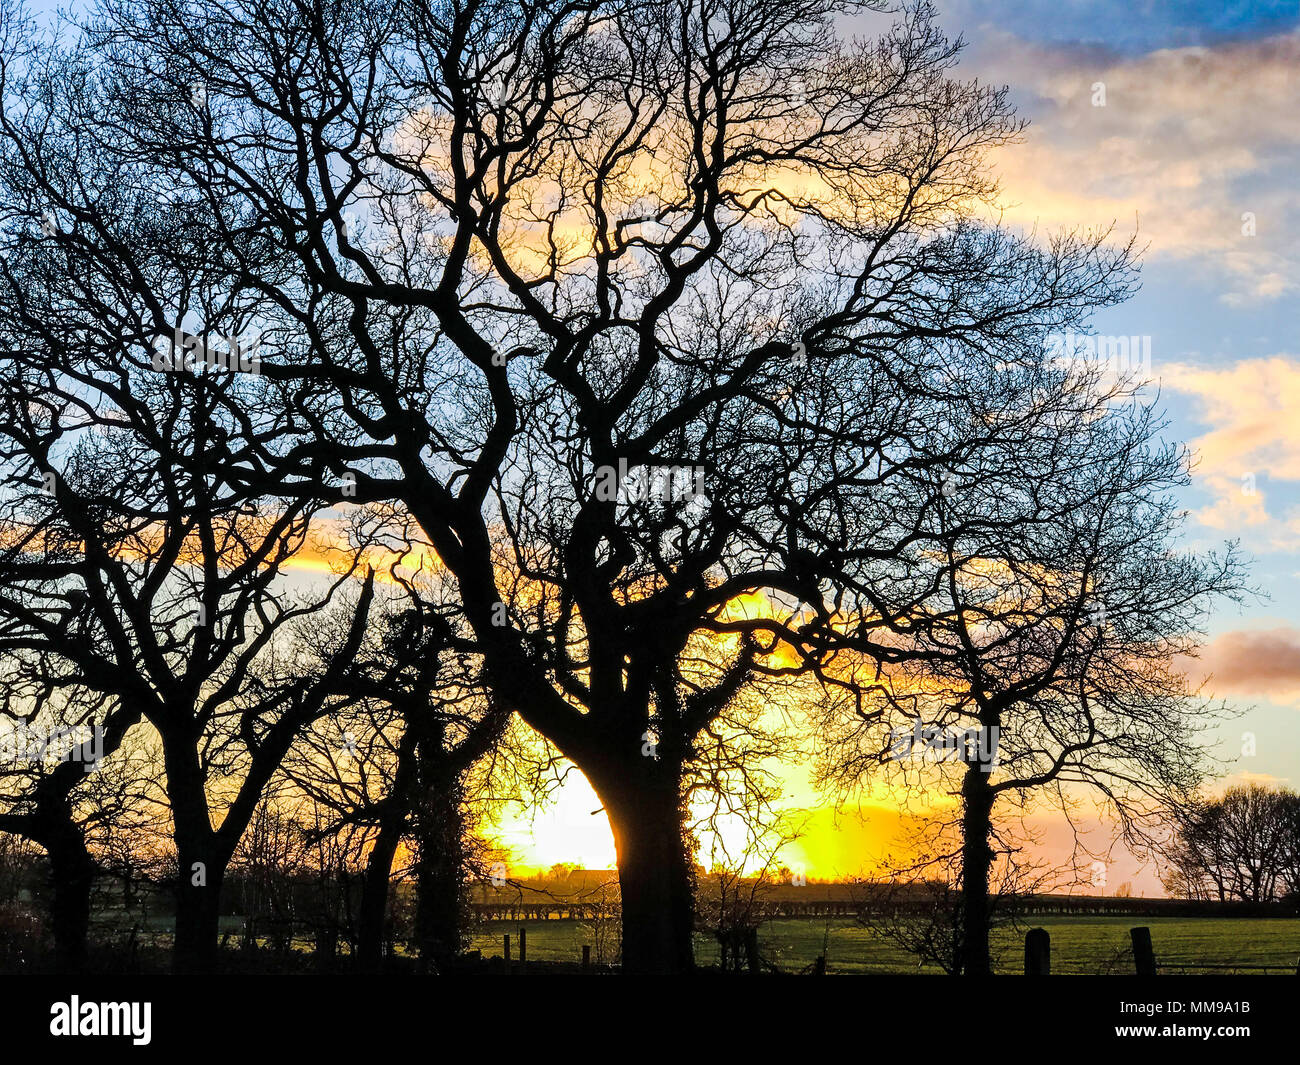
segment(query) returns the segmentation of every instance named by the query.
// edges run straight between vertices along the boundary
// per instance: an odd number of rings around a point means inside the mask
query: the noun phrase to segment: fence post
[[[825,955],[818,955],[815,960],[813,975],[822,976],[826,975],[826,959]]]
[[[1131,929],[1131,935],[1137,975],[1144,976],[1153,976],[1157,974],[1157,969],[1149,927],[1137,927]]]
[[[520,925],[519,932],[519,968],[522,973],[526,964],[526,928]]]
[[[590,961],[591,949],[590,945],[584,944],[582,948],[582,967],[584,970],[590,968]]]
[[[1024,972],[1026,976],[1050,975],[1050,936],[1047,930],[1043,928],[1035,928],[1028,931],[1025,939],[1024,962]]]
[[[745,934],[744,945],[748,969],[751,974],[758,974],[760,970],[758,945],[756,928],[748,928]]]
[[[503,954],[505,969],[507,974],[511,971],[511,939],[510,934],[506,933],[503,938]]]

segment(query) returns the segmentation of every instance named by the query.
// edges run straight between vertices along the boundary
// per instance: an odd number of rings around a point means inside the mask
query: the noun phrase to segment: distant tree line
[[[1167,853],[1168,867],[1162,882],[1174,897],[1204,900],[1262,902],[1284,899],[1300,906],[1300,794],[1285,788],[1271,788],[1254,783],[1229,788],[1219,797],[1189,803],[1176,818],[1176,836]]]

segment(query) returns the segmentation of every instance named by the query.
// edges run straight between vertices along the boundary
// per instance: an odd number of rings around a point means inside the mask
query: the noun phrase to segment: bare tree
[[[700,886],[698,925],[710,933],[718,943],[720,951],[719,967],[725,972],[760,972],[763,962],[759,952],[757,934],[760,927],[774,915],[773,895],[778,885],[791,879],[791,870],[780,863],[781,852],[802,835],[803,825],[798,818],[787,815],[783,817],[752,819],[745,822],[744,843],[728,848],[724,836],[715,834],[708,868]]]
[[[86,961],[92,890],[99,867],[93,854],[87,811],[88,803],[100,818],[121,814],[125,806],[95,775],[104,749],[105,724],[94,712],[104,700],[67,698],[60,691],[44,689],[38,698],[25,698],[26,686],[13,673],[4,693],[0,718],[5,726],[0,735],[0,791],[0,832],[13,833],[42,847],[49,859],[51,900],[48,925],[55,941],[55,965],[62,971],[78,971]],[[19,659],[32,659],[0,652],[0,661],[17,675]],[[116,740],[120,740],[121,719],[118,715]]]
[[[1177,812],[1176,835],[1165,856],[1170,865],[1164,877],[1167,887],[1182,897],[1257,902],[1270,901],[1296,889],[1294,858],[1297,795],[1291,792],[1253,784],[1228,788],[1220,798],[1190,802]]]
[[[412,845],[416,895],[415,939],[424,964],[443,970],[461,950],[467,930],[465,885],[473,869],[473,822],[482,783],[491,776],[504,792],[519,745],[501,743],[511,717],[482,690],[473,642],[457,636],[454,606],[424,598],[422,583],[393,571],[406,592],[371,629],[340,684],[353,705],[332,716],[334,727],[348,737],[348,750],[340,755],[325,735],[309,737],[301,752],[285,767],[297,786],[334,814],[327,827],[330,832],[344,825],[370,829],[371,839],[359,914],[359,962],[368,969],[380,965],[390,882],[398,846],[405,840]],[[488,758],[498,772],[483,774],[475,765]]]
[[[222,875],[265,787],[298,734],[328,710],[368,623],[373,581],[366,580],[351,609],[332,610],[335,597],[358,568],[356,552],[339,573],[308,592],[287,589],[283,570],[308,543],[324,504],[309,500],[266,508],[215,472],[211,459],[220,431],[189,408],[192,397],[153,391],[131,380],[130,368],[92,359],[44,370],[51,353],[33,328],[30,350],[11,362],[3,438],[10,475],[5,506],[4,594],[0,597],[5,649],[34,663],[27,702],[39,707],[68,691],[86,705],[77,722],[90,722],[93,708],[105,707],[103,749],[111,753],[134,724],[146,720],[159,734],[167,802],[177,851],[177,965],[200,968],[212,960]],[[284,636],[307,615],[322,637],[336,626],[338,658],[322,665],[285,646]],[[69,760],[34,786],[37,815],[43,789],[85,769]]]
[[[1133,379],[1053,359],[1034,369],[1013,371],[1022,394],[1002,412],[1002,439],[919,490],[926,497],[935,550],[913,558],[915,574],[929,590],[923,598],[882,599],[882,613],[900,618],[891,637],[901,659],[879,676],[870,709],[843,699],[829,716],[824,777],[848,785],[882,766],[902,775],[944,780],[961,795],[962,973],[988,974],[989,872],[996,853],[995,803],[1048,803],[1069,814],[1082,790],[1101,798],[1132,840],[1154,841],[1145,831],[1193,796],[1208,763],[1200,736],[1220,712],[1177,665],[1180,656],[1195,655],[1202,619],[1215,597],[1237,597],[1244,591],[1242,567],[1231,545],[1219,556],[1178,550],[1182,516],[1172,496],[1188,479],[1186,450],[1161,440],[1163,425]]]
[[[11,21],[6,28],[3,135],[16,219],[31,234],[46,211],[143,311],[130,329],[115,331],[123,358],[145,366],[147,345],[197,317],[256,323],[264,340],[260,375],[251,387],[223,391],[209,419],[242,428],[223,473],[257,494],[316,490],[326,476],[352,487],[357,501],[401,500],[446,566],[494,695],[578,765],[601,797],[617,843],[627,970],[679,972],[692,966],[692,862],[686,802],[703,749],[747,725],[727,716],[754,677],[820,673],[838,649],[869,649],[901,557],[936,537],[921,519],[911,481],[976,456],[995,428],[927,444],[932,431],[989,405],[950,383],[952,368],[1031,356],[1045,329],[1066,328],[1128,292],[1131,250],[1097,234],[1066,234],[1041,247],[985,220],[997,196],[983,156],[1020,132],[1005,91],[952,77],[959,45],[942,38],[924,1],[883,16],[877,4],[816,0],[565,0],[354,3],[109,0],[94,23],[64,46],[33,51]],[[159,281],[197,264],[223,300],[207,305]],[[108,186],[147,200],[152,238],[124,225]],[[840,41],[834,23],[848,13],[877,19],[876,40]]]

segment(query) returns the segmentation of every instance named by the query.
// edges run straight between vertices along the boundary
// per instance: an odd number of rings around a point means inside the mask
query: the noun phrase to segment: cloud
[[[1160,368],[1161,389],[1191,397],[1197,420],[1209,429],[1191,443],[1197,454],[1196,478],[1213,497],[1212,503],[1194,513],[1204,526],[1227,531],[1252,530],[1264,546],[1276,550],[1291,550],[1300,545],[1300,511],[1293,509],[1279,515],[1268,510],[1268,486],[1285,482],[1300,482],[1300,420],[1293,415],[1300,407],[1300,359],[1282,354],[1267,358],[1242,360],[1227,366],[1199,366],[1176,362]]]
[[[1294,237],[1300,214],[1293,190],[1300,159],[1300,109],[1295,103],[1294,71],[1300,64],[1300,32],[1127,55],[1087,45],[1030,42],[1004,29],[988,28],[962,70],[1012,86],[1031,125],[1024,143],[999,151],[992,160],[1002,178],[1009,221],[1051,229],[1115,222],[1125,231],[1136,230],[1149,247],[1149,257],[1174,257],[1214,281],[1226,305],[1237,307],[1267,303],[1300,292],[1300,250]],[[1094,106],[1094,95],[1104,85],[1105,106]]]
[[[1275,776],[1270,774],[1241,771],[1223,777],[1215,781],[1207,790],[1209,796],[1220,797],[1231,788],[1255,784],[1268,789],[1289,787],[1289,778]]]
[[[1203,648],[1199,659],[1192,664],[1194,670],[1212,674],[1210,687],[1217,696],[1262,697],[1284,702],[1293,702],[1300,698],[1300,629],[1285,625],[1267,629],[1231,631],[1220,635]]]

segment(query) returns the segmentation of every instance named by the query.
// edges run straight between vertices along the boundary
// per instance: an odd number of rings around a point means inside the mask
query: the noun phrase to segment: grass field
[[[1050,931],[1053,974],[1132,974],[1129,929],[1138,924],[1150,927],[1158,964],[1163,972],[1261,972],[1247,966],[1268,966],[1270,972],[1295,974],[1300,950],[1300,919],[1141,918],[1127,917],[1040,917],[1033,923]],[[939,972],[935,968],[919,969],[915,959],[846,918],[817,919],[787,918],[767,922],[759,931],[760,953],[784,972],[797,972],[813,963],[816,956],[826,951],[830,973],[896,973]],[[582,944],[594,942],[591,926],[573,920],[526,922],[528,957],[539,961],[580,961]],[[1004,927],[994,934],[998,971],[1016,973],[1023,969],[1023,932]],[[488,922],[471,944],[486,957],[502,954],[502,935],[512,934],[512,954],[517,957],[518,922]],[[701,965],[717,964],[718,946],[707,936],[696,936],[696,960]]]

